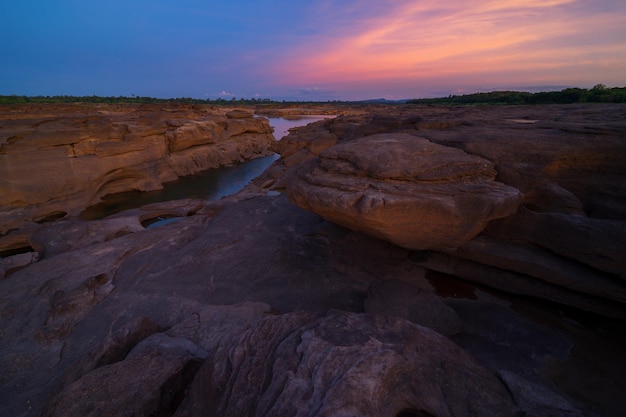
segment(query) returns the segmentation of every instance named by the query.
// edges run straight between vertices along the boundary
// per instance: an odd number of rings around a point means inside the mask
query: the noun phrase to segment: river
[[[90,220],[97,219],[125,210],[139,207],[147,204],[189,198],[194,198],[214,201],[237,192],[246,186],[253,179],[258,176],[273,162],[280,157],[277,154],[255,159],[241,164],[208,170],[195,175],[183,177],[176,181],[164,184],[163,189],[149,192],[128,192],[107,196],[103,202],[88,208],[81,214],[81,218]],[[274,135],[277,140],[288,134],[290,128],[306,125],[333,116],[323,116],[307,115],[297,118],[268,118],[271,125],[274,129]]]

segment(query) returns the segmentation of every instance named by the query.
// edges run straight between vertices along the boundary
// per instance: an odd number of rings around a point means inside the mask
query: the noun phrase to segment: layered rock
[[[425,139],[409,135],[392,133],[369,136],[337,145],[321,153],[319,158],[298,168],[288,183],[288,194],[296,205],[311,210],[336,223],[389,241],[413,250],[455,248],[467,242],[483,231],[489,221],[514,214],[523,197],[516,189],[495,181],[496,173],[491,162],[456,149],[435,144]]]
[[[3,114],[0,135],[0,190],[2,210],[0,214],[1,234],[27,220],[39,221],[53,213],[77,214],[83,209],[100,201],[105,195],[128,191],[148,191],[162,188],[162,183],[205,170],[271,154],[270,146],[273,141],[272,129],[265,118],[253,118],[251,112],[235,111],[225,114],[185,108],[143,108],[127,107],[118,112],[100,111],[98,107],[75,107],[72,112],[55,116]]]
[[[43,255],[39,260],[0,279],[0,367],[0,414],[19,416],[80,416],[101,410],[109,414],[153,415],[158,409],[181,416],[192,415],[197,408],[236,414],[241,410],[265,409],[287,414],[304,412],[315,415],[323,410],[358,410],[360,415],[416,415],[449,415],[452,406],[456,416],[474,410],[488,416],[487,403],[499,412],[551,409],[556,416],[569,416],[581,406],[566,393],[572,391],[586,402],[596,401],[583,390],[587,380],[599,381],[608,395],[622,387],[626,369],[608,352],[622,348],[614,338],[602,334],[581,338],[585,322],[570,329],[572,319],[556,317],[531,322],[506,306],[508,302],[473,288],[471,300],[441,299],[442,280],[418,266],[411,251],[334,225],[290,204],[285,196],[261,197],[251,189],[240,195],[214,203],[191,200],[130,210],[99,221],[61,221],[39,225],[31,240]],[[138,229],[142,220],[168,213],[182,216],[177,222],[150,229]],[[552,371],[580,375],[580,379],[566,379],[567,392],[551,383]],[[620,409],[615,396],[600,401],[606,410]],[[455,345],[434,331],[452,336]],[[577,356],[569,358],[575,345]]]
[[[402,108],[391,114],[346,116],[295,131],[274,146],[283,157],[265,174],[263,186],[286,189],[295,203],[334,222],[420,252],[412,257],[420,265],[506,291],[544,298],[615,317],[626,317],[624,270],[626,235],[626,169],[625,129],[621,120],[625,110],[623,106],[591,107],[553,107],[453,108]]]
[[[602,316],[624,318],[623,250],[622,159],[624,107],[566,107],[394,108],[392,113],[343,117],[295,131],[281,147],[296,151],[280,160],[263,182],[278,189],[302,170],[296,158],[314,165],[320,155],[336,155],[327,161],[335,173],[374,173],[390,184],[410,184],[400,166],[380,164],[368,155],[343,163],[331,147],[383,132],[427,139],[467,157],[471,181],[499,182],[526,193],[521,206],[509,217],[490,221],[482,233],[455,248],[412,250],[331,223],[290,203],[285,195],[269,195],[255,186],[218,202],[187,200],[145,206],[92,222],[63,218],[63,210],[46,212],[41,224],[33,223],[0,238],[0,250],[29,247],[34,251],[5,257],[0,266],[0,415],[31,417],[89,415],[196,415],[211,411],[218,415],[262,414],[293,415],[349,414],[402,416],[501,415],[608,417],[622,413],[626,405],[622,392],[626,382],[624,322]],[[173,216],[178,221],[156,227],[143,228],[151,220]],[[167,109],[167,113],[194,120],[192,109]],[[110,118],[127,110],[108,107]],[[312,174],[331,172],[320,165]],[[15,121],[34,117],[20,113]],[[358,149],[340,155],[357,155]],[[238,111],[229,120],[244,116]]]
[[[321,317],[305,313],[295,313],[267,318],[241,336],[233,345],[220,346],[199,372],[190,394],[188,403],[182,405],[176,416],[210,415],[231,416],[251,415],[292,416],[334,416],[345,415],[372,416],[424,415],[435,416],[513,416],[517,410],[504,384],[470,357],[460,348],[435,332],[398,319],[332,311]]]

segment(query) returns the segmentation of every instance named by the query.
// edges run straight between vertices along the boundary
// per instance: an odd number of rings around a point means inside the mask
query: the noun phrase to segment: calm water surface
[[[181,178],[176,181],[164,184],[163,189],[150,192],[129,192],[112,195],[105,197],[104,202],[86,209],[80,216],[84,219],[98,219],[115,213],[153,203],[189,198],[195,198],[213,201],[238,192],[264,171],[273,162],[280,157],[276,154],[267,157],[259,158],[237,165],[208,170],[198,174]],[[328,118],[333,116],[303,116],[297,119],[269,118],[270,124],[274,129],[274,136],[279,139],[288,134],[288,129]]]
[[[271,126],[274,127],[274,137],[278,140],[287,135],[290,128],[307,125],[307,124],[322,120],[329,118],[333,118],[336,116],[320,115],[303,115],[301,116],[297,116],[297,118],[268,118]]]

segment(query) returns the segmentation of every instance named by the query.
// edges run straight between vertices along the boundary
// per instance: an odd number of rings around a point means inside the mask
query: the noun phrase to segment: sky
[[[600,83],[611,87],[626,86],[626,0],[340,0],[285,1],[278,0],[4,0],[0,6],[0,95],[75,95],[219,98],[262,98],[309,101],[424,98],[497,90],[541,91],[575,87],[588,88]]]

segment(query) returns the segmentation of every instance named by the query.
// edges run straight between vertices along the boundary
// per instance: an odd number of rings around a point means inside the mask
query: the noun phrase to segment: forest
[[[558,91],[537,92],[535,93],[515,91],[498,91],[460,95],[451,95],[447,97],[439,98],[432,98],[414,99],[406,102],[412,104],[447,105],[472,105],[481,104],[504,105],[541,104],[560,104],[583,103],[626,103],[626,87],[621,87],[609,88],[602,84],[597,84],[592,89],[576,88],[568,88]]]

